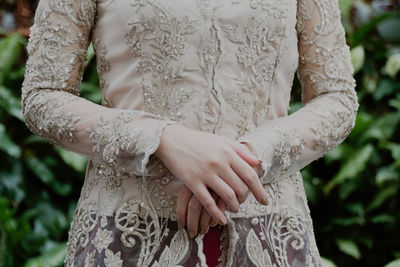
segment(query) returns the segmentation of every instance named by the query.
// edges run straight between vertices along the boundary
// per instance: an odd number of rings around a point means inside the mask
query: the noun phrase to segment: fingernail
[[[189,230],[189,238],[192,239],[194,238],[196,234],[195,233],[194,231]]]
[[[200,234],[206,234],[207,231],[203,230],[204,229],[200,229]]]
[[[220,225],[226,225],[226,220],[225,219],[221,219],[219,222]]]
[[[183,225],[182,222],[178,221],[178,229],[181,230],[183,229]]]
[[[261,202],[262,202],[263,205],[268,205],[268,201],[267,197],[264,197]]]
[[[212,227],[215,227],[217,224],[214,220],[210,223],[211,228]]]

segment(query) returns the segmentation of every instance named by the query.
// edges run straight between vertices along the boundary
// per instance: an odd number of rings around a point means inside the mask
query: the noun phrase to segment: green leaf
[[[351,60],[354,70],[354,74],[355,74],[361,70],[364,64],[365,60],[365,51],[363,46],[361,45],[358,46],[351,49]]]
[[[307,198],[307,200],[311,203],[317,203],[318,197],[318,191],[316,186],[309,181],[311,180],[305,179],[304,180],[304,187]],[[318,179],[316,178],[310,178],[313,179]],[[302,174],[303,176],[303,171]]]
[[[337,265],[332,261],[326,258],[322,257],[321,256],[322,267],[337,267]]]
[[[400,83],[391,79],[381,79],[378,84],[378,86],[376,90],[373,95],[374,99],[378,101],[382,100],[385,97],[391,95],[395,92],[396,92],[396,88],[400,88]]]
[[[375,29],[378,24],[388,19],[395,17],[396,16],[388,13],[384,13],[386,14],[379,15],[373,18],[366,24],[359,28],[349,39],[349,43],[350,43],[352,47],[359,45],[363,40],[368,38],[368,34]]]
[[[386,224],[394,224],[396,220],[395,217],[387,214],[379,214],[381,215],[377,215],[371,218],[370,221],[375,224],[381,223]]]
[[[5,187],[10,200],[15,201],[19,203],[24,199],[26,194],[22,184],[24,184],[23,177],[23,171],[21,161],[17,160],[12,160],[14,161],[10,161],[10,166],[11,164],[10,170],[6,169],[0,170],[0,185]],[[6,196],[5,192],[2,193]]]
[[[396,54],[391,55],[387,61],[386,64],[383,69],[383,72],[390,76],[391,78],[395,78],[395,77],[400,70],[400,53],[396,53]]]
[[[400,177],[400,173],[399,172],[394,165],[389,165],[391,166],[386,166],[379,169],[375,178],[375,181],[378,186],[382,186],[385,183],[391,181],[398,181]]]
[[[343,160],[346,156],[347,154],[353,150],[354,149],[345,143],[342,143],[336,147],[328,152],[324,157],[325,160],[327,164],[330,164],[335,161]]]
[[[370,125],[374,120],[373,116],[370,114],[363,111],[359,111],[357,115],[355,125],[348,138],[350,139],[357,138],[362,135],[365,131]]]
[[[389,105],[395,108],[400,111],[400,99],[392,99],[389,101]]]
[[[49,203],[41,203],[35,206],[38,212],[39,216],[37,217],[38,221],[38,225],[42,225],[46,232],[53,237],[59,237],[67,227],[67,220],[66,216],[60,209]]]
[[[102,99],[101,91],[98,86],[87,82],[82,82],[81,85],[81,89],[80,89],[82,96],[83,96],[87,99],[95,103],[101,103]]]
[[[333,188],[339,184],[343,183],[345,180],[353,178],[357,176],[360,172],[364,171],[371,156],[374,149],[372,145],[368,144],[355,152],[343,165],[338,174],[333,177],[333,179],[326,184],[323,190],[325,194],[328,194]]]
[[[400,165],[400,144],[393,143],[389,143],[384,147],[390,150],[393,158],[395,159],[397,164]]]
[[[92,61],[96,54],[95,55],[94,47],[92,42],[91,41],[87,51],[87,55],[86,60],[84,65],[85,69],[90,63]]]
[[[21,101],[20,99],[15,97],[11,92],[11,90],[6,88],[6,87],[0,85],[0,107],[2,107],[5,111],[6,112],[11,115],[23,122],[24,118],[22,114]]]
[[[66,250],[67,246],[64,242],[64,244],[60,244],[48,252],[38,257],[28,260],[24,267],[54,267],[62,265],[64,260],[66,256]]]
[[[369,74],[371,73],[366,73],[362,78],[362,87],[367,93],[372,94],[376,91],[379,79],[381,78],[375,73]]]
[[[350,240],[337,239],[336,242],[340,250],[341,251],[346,254],[358,260],[361,258],[361,254],[359,249],[356,243]]]
[[[7,235],[4,229],[3,228],[1,222],[0,224],[0,266],[6,266],[7,256],[8,252],[7,254],[8,247],[7,249]]]
[[[370,126],[359,139],[358,143],[362,144],[363,143],[370,139],[376,139],[380,141],[385,141],[391,138],[400,120],[400,114],[396,113],[387,113],[387,114],[381,117],[372,123]]]
[[[6,153],[10,156],[16,158],[20,158],[21,154],[21,150],[19,146],[16,145],[8,135],[6,131],[6,127],[2,124],[0,124],[0,150],[4,151]]]
[[[21,48],[24,43],[24,39],[19,34],[15,33],[11,34],[0,40],[0,84],[3,84],[4,79],[12,68],[15,63],[19,58]]]
[[[395,260],[391,262],[390,262],[383,267],[400,267],[400,259],[397,259]]]
[[[350,203],[346,205],[346,209],[348,210],[352,213],[356,215],[363,216],[364,214],[364,208],[361,202],[357,202],[355,203]]]
[[[79,172],[84,172],[87,164],[87,158],[80,155],[74,152],[66,150],[58,146],[54,146],[55,151],[57,152],[66,164],[70,166],[74,169]]]
[[[27,164],[29,168],[43,183],[47,184],[51,184],[55,179],[55,178],[52,172],[48,167],[48,166],[35,157],[28,157],[26,161]]]
[[[396,195],[399,189],[398,186],[388,186],[378,192],[378,193],[370,204],[367,209],[369,211],[373,210],[379,207],[386,201],[390,198]]]
[[[48,185],[57,193],[64,196],[69,194],[72,190],[72,188],[70,184],[62,184],[57,180],[56,179],[54,175],[48,166],[37,158],[33,157],[29,157],[26,161],[27,164],[30,170],[44,183]]]
[[[343,226],[347,226],[349,229],[349,226],[353,226],[354,225],[358,226],[366,224],[365,223],[365,219],[362,217],[356,216],[352,216],[354,217],[344,218],[338,218],[332,219],[332,223],[338,225]]]
[[[360,181],[355,179],[351,179],[353,180],[347,180],[340,184],[339,187],[339,198],[342,202],[343,201],[347,198],[353,193],[357,192],[359,189],[360,185]]]

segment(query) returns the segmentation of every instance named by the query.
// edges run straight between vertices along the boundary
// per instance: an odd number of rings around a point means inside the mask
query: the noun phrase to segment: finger
[[[253,194],[259,203],[264,204],[262,205],[267,205],[268,203],[267,197],[258,175],[254,169],[250,166],[241,158],[237,155],[234,155],[231,162],[231,166],[234,171],[239,175],[243,182],[247,185],[249,189]]]
[[[227,208],[227,206],[223,200],[219,198],[217,201],[217,204],[218,208],[222,211],[220,212],[224,212]],[[210,225],[211,226],[213,227],[217,225],[218,224],[216,220],[212,219]]]
[[[188,207],[187,216],[187,226],[189,233],[189,238],[193,238],[197,235],[198,231],[200,218],[202,211],[202,206],[200,202],[193,194],[192,196],[187,207]]]
[[[216,178],[211,179],[209,186],[213,189],[215,193],[227,203],[231,211],[236,212],[239,208],[239,202],[236,196],[235,192],[221,177],[217,176],[214,177]]]
[[[193,194],[192,193],[184,184],[179,191],[177,199],[176,208],[176,214],[178,226],[179,229],[181,229],[185,226],[187,214],[187,208],[190,200]]]
[[[215,221],[204,208],[203,208],[200,220],[200,227],[201,233],[206,234],[209,230],[209,226],[210,228],[211,221]],[[217,194],[212,190],[210,190],[210,193],[215,201],[217,202],[217,207],[219,198]],[[224,212],[226,210],[221,210],[221,212]],[[214,226],[217,224],[216,222]]]
[[[203,208],[201,212],[200,221],[200,233],[202,234],[206,234],[209,230],[210,223],[211,219],[211,217],[207,211]]]
[[[220,199],[219,197],[214,191],[210,190],[211,192],[212,197],[213,197],[217,204],[218,209],[219,208],[218,205],[218,200]],[[218,223],[216,220],[211,217],[210,224],[211,227],[215,227]],[[221,210],[220,208],[221,212],[225,213],[223,212],[226,210]]]
[[[203,207],[207,210],[211,217],[223,225],[225,225],[227,221],[224,215],[217,206],[217,205],[214,199],[211,195],[207,188],[202,184],[198,184],[200,185],[194,187],[191,190],[200,202]]]
[[[257,165],[261,163],[261,162],[252,152],[251,154],[249,147],[246,145],[247,144],[234,142],[233,147],[236,153],[247,162],[252,165]]]
[[[239,203],[243,203],[246,199],[248,194],[248,188],[247,186],[233,169],[229,166],[229,167],[222,169],[221,168],[218,174],[235,192]]]

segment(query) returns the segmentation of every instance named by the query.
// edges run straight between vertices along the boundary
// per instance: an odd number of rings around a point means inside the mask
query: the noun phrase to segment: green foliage
[[[61,266],[65,257],[65,253],[67,234],[82,184],[87,162],[86,158],[48,143],[46,140],[31,133],[24,123],[21,108],[20,91],[23,79],[26,55],[25,49],[26,39],[17,34],[12,34],[0,39],[0,186],[0,266]],[[81,91],[83,96],[97,103],[101,97],[97,79],[94,61],[94,52],[90,52],[86,64],[88,69],[82,86],[87,89]]]
[[[25,267],[54,267],[62,265],[66,255],[66,248],[67,248],[66,244],[59,244],[47,252],[40,256],[35,258],[30,259],[24,266]]]
[[[400,211],[400,139],[400,51],[399,47],[382,39],[376,31],[376,27],[382,22],[399,16],[395,13],[378,16],[359,28],[353,28],[347,24],[349,42],[352,47],[352,60],[354,67],[360,106],[355,127],[347,140],[324,157],[302,170],[312,216],[314,220],[314,228],[320,253],[324,256],[327,266],[331,263],[340,266],[399,266],[400,250]]]
[[[352,60],[355,70],[360,107],[355,127],[347,140],[324,157],[302,170],[305,187],[314,223],[314,228],[320,253],[323,257],[324,266],[383,266],[392,267],[400,265],[400,202],[398,197],[400,190],[400,46],[383,40],[375,29],[381,22],[400,16],[396,14],[384,14],[371,19],[361,27],[355,28],[352,24],[350,15],[355,1],[340,0],[343,18],[352,50]],[[20,96],[26,57],[25,49],[26,39],[17,34],[12,34],[0,39],[0,253],[0,266],[61,266],[65,255],[67,234],[82,184],[87,160],[79,155],[52,145],[29,131],[25,125],[21,111]],[[90,45],[85,75],[81,87],[81,96],[99,104],[101,98],[96,71],[94,50]],[[292,111],[297,110],[301,105],[299,95],[292,105]]]

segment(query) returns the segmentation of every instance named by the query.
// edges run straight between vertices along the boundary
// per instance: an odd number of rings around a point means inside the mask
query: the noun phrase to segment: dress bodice
[[[237,213],[226,212],[229,222],[222,237],[225,245],[221,265],[232,266],[306,266],[319,265],[319,255],[315,244],[310,216],[299,170],[341,143],[353,128],[358,106],[352,67],[337,0],[177,0],[40,0],[27,47],[29,56],[22,91],[23,114],[30,129],[50,142],[89,158],[85,179],[69,236],[66,265],[145,266],[203,266],[205,261],[201,254],[202,236],[190,241],[185,231],[175,229],[175,201],[181,183],[154,154],[164,129],[168,124],[180,124],[190,128],[226,136],[240,142],[246,142],[255,148],[262,163],[263,173],[260,178],[271,203],[261,207],[250,194]],[[103,105],[95,104],[79,96],[87,49],[91,41],[95,50]],[[293,79],[296,71],[302,87],[303,107],[288,116]]]

